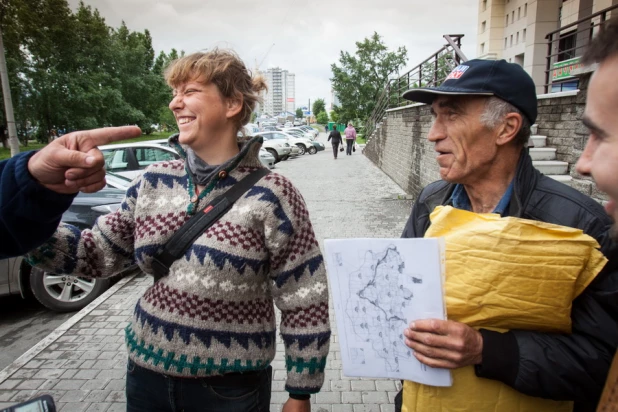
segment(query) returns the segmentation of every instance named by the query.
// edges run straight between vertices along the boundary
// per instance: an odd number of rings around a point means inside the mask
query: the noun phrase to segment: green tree
[[[336,124],[339,120],[339,114],[334,110],[330,112],[330,117],[331,121],[335,122]]]
[[[321,112],[325,112],[325,104],[324,99],[320,98],[315,100],[312,106],[312,110],[313,114],[317,117]]]
[[[338,113],[340,120],[347,120],[359,119],[363,122],[367,119],[373,110],[376,101],[386,86],[389,74],[397,71],[404,66],[407,61],[407,51],[405,47],[400,47],[395,51],[389,51],[378,32],[374,32],[370,38],[366,38],[361,42],[356,42],[356,51],[354,55],[344,51],[340,51],[339,65],[335,64],[330,65],[333,75],[331,81],[333,89],[341,104],[335,111]]]
[[[318,124],[323,124],[323,125],[327,124],[329,120],[328,115],[325,111],[322,111],[317,115],[316,120]]]
[[[297,118],[303,118],[304,114],[302,110],[303,109],[297,108],[295,114]]]

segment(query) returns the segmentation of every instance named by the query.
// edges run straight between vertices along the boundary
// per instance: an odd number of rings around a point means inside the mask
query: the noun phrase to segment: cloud
[[[85,4],[97,8],[109,26],[118,27],[123,20],[132,31],[150,30],[155,50],[168,52],[173,48],[189,53],[218,46],[232,48],[242,57],[248,67],[253,68],[260,62],[263,69],[278,66],[296,74],[296,101],[304,106],[309,99],[325,98],[328,107],[331,99],[330,90],[331,64],[337,62],[340,51],[355,52],[355,44],[377,31],[391,51],[403,46],[407,48],[409,60],[404,72],[418,64],[445,44],[443,34],[464,34],[463,49],[469,59],[476,56],[478,0],[392,0],[385,2],[370,0],[314,0],[310,1],[288,0],[272,0],[265,2],[246,0],[85,0]],[[68,0],[74,10],[80,0]]]

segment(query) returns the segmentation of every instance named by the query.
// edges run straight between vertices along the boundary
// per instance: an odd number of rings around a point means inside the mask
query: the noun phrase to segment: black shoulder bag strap
[[[179,259],[201,234],[211,226],[231,208],[234,203],[263,177],[269,174],[270,170],[264,168],[260,168],[245,177],[224,193],[216,198],[203,209],[190,218],[168,241],[160,252],[154,256],[152,263],[152,268],[154,272],[154,278],[155,282],[168,274],[169,268],[173,262]]]

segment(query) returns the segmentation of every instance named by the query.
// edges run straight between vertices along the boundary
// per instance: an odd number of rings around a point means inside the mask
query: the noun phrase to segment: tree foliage
[[[336,122],[336,124],[339,120],[339,114],[334,110],[330,112],[330,117],[331,121]]]
[[[395,51],[389,51],[378,32],[374,32],[372,36],[356,43],[356,51],[354,55],[344,51],[340,52],[339,64],[332,64],[331,68],[333,75],[331,79],[332,87],[341,104],[335,107],[335,111],[342,122],[359,119],[363,122],[369,117],[380,94],[386,85],[389,75],[403,67],[407,61],[407,51],[405,47],[400,47]]]
[[[80,2],[76,11],[72,12],[66,0],[0,0],[0,21],[4,36],[8,69],[17,126],[22,139],[28,133],[38,133],[39,140],[46,141],[54,131],[62,132],[108,126],[135,124],[148,134],[153,123],[171,123],[167,107],[171,96],[162,76],[162,69],[174,58],[178,57],[177,50],[155,56],[150,31],[132,32],[124,23],[118,28],[110,28],[97,10]],[[4,110],[1,111],[0,124],[4,124]]]
[[[303,118],[304,114],[301,108],[297,108],[295,114],[296,118]]]
[[[324,99],[320,98],[319,98],[314,101],[314,102],[312,106],[312,110],[313,114],[317,118],[321,112],[325,112],[325,103]]]
[[[323,124],[323,125],[327,124],[329,120],[328,115],[326,112],[327,111],[322,111],[317,115],[316,120],[318,124]]]

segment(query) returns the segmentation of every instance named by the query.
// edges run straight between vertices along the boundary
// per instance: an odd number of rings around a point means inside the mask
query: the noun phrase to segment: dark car
[[[0,295],[19,294],[26,298],[31,292],[41,304],[52,310],[62,312],[79,310],[87,305],[108,289],[111,279],[92,279],[70,275],[49,273],[37,268],[32,267],[21,257],[0,260]],[[78,193],[71,206],[64,214],[62,220],[81,229],[92,227],[98,217],[116,210],[120,206],[126,191],[109,188],[105,188],[99,192],[90,194]]]

